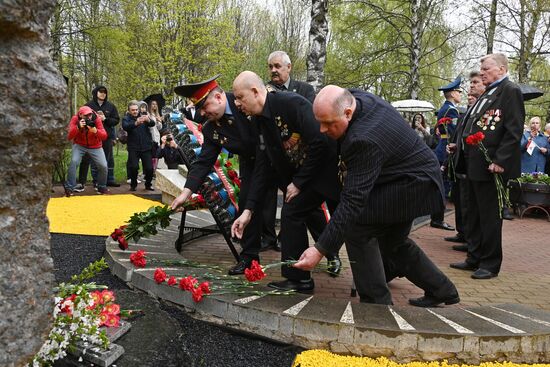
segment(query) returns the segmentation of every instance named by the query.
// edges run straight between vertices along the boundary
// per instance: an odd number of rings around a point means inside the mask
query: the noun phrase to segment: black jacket
[[[313,115],[312,104],[305,98],[296,93],[277,92],[268,93],[262,114],[254,117],[261,135],[256,154],[256,165],[254,175],[254,184],[246,206],[248,210],[254,208],[260,200],[263,200],[264,188],[267,183],[269,171],[274,170],[278,186],[284,191],[291,182],[301,190],[313,189],[332,200],[337,201],[339,196],[339,185],[337,177],[336,143],[330,140],[320,132],[320,126]],[[286,150],[283,143],[297,138],[297,142],[292,149]]]
[[[286,90],[288,91],[296,93],[302,96],[308,100],[313,103],[315,96],[315,92],[313,87],[309,84],[305,82],[298,81],[291,78],[289,84],[289,88]],[[268,84],[273,85],[276,89],[280,90],[280,86],[276,85],[270,81]]]
[[[122,121],[122,128],[128,132],[127,149],[135,151],[147,151],[152,149],[153,143],[151,133],[149,128],[152,126],[155,126],[155,121],[151,120],[147,123],[141,124],[138,126],[134,125],[138,117],[134,117],[128,113],[126,113]]]
[[[483,143],[487,149],[491,160],[496,164],[504,168],[503,178],[505,183],[507,179],[519,177],[521,173],[521,151],[520,144],[525,116],[523,96],[518,86],[507,78],[492,88],[488,88],[468,112],[462,123],[457,130],[457,172],[466,173],[468,178],[475,181],[493,181],[493,176],[487,169],[489,164],[478,147],[465,144],[465,138],[469,135],[481,132],[486,136]]]
[[[166,144],[164,148],[158,147],[155,155],[158,159],[163,158],[165,163],[169,169],[177,169],[179,164],[184,164],[183,156],[183,152],[181,152],[179,147],[177,148],[173,148],[167,145]]]
[[[108,94],[106,96],[104,101],[102,105],[99,105],[97,95],[98,90],[104,88],[108,92],[108,91],[105,87],[100,85],[93,89],[92,94],[92,100],[88,101],[85,105],[96,111],[102,111],[105,116],[105,120],[103,121],[103,125],[108,135],[108,139],[116,140],[116,135],[115,126],[119,124],[120,120],[119,114],[116,107],[112,103],[108,101]]]
[[[257,137],[257,131],[254,123],[249,120],[244,114],[239,111],[234,102],[234,97],[232,93],[226,93],[227,102],[233,115],[224,115],[221,121],[208,121],[203,124],[202,132],[204,140],[200,154],[198,158],[192,165],[187,177],[185,187],[190,189],[191,191],[196,192],[206,177],[211,171],[216,159],[224,147],[229,152],[239,156],[240,173],[241,177],[250,175],[254,166]]]
[[[341,138],[341,158],[344,171],[343,188],[339,204],[326,228],[320,237],[316,246],[322,253],[335,253],[343,243],[346,233],[352,224],[387,224],[411,221],[417,217],[443,210],[443,187],[438,160],[435,155],[404,119],[390,104],[378,97],[369,93],[357,90],[351,90],[356,100],[356,108],[344,137]]]

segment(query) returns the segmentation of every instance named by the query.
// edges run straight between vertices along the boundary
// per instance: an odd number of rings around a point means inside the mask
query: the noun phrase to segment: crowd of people
[[[437,122],[432,129],[423,114],[415,114],[409,124],[388,102],[368,92],[328,85],[316,95],[311,85],[290,78],[292,65],[286,52],[276,50],[267,59],[270,80],[266,83],[255,73],[245,70],[233,81],[232,92],[224,92],[214,77],[199,83],[178,86],[173,91],[192,102],[185,112],[193,119],[201,118],[204,141],[200,155],[190,168],[185,186],[170,206],[177,210],[201,187],[222,149],[238,156],[241,185],[238,215],[231,228],[232,235],[241,239],[240,261],[228,271],[232,275],[243,274],[265,249],[281,250],[281,260],[290,264],[281,267],[284,280],[268,283],[274,289],[310,292],[316,287],[310,272],[325,256],[332,275],[337,276],[341,268],[339,250],[345,242],[357,291],[362,302],[392,304],[388,283],[395,276],[405,277],[425,292],[423,297],[408,300],[410,304],[423,307],[459,303],[458,290],[451,281],[408,236],[414,219],[431,214],[431,226],[449,231],[455,228],[444,221],[445,202],[450,198],[456,206],[456,235],[445,240],[460,243],[467,256],[464,262],[449,264],[453,268],[472,271],[472,279],[488,279],[498,276],[502,261],[502,210],[493,175],[499,175],[504,181],[518,177],[521,172],[544,171],[548,157],[549,137],[541,132],[541,118],[533,117],[528,130],[524,131],[525,111],[521,89],[508,78],[508,60],[504,54],[489,54],[481,59],[480,70],[470,74],[467,110],[460,114],[458,106],[461,102],[461,77],[441,88],[446,101],[438,111]],[[170,168],[177,166],[174,139],[164,133],[158,105],[131,101],[121,125],[127,133],[128,162],[127,167],[130,190],[136,191],[138,163],[142,162],[146,189],[151,189],[155,159],[164,158]],[[98,192],[104,193],[110,182],[109,150],[104,142],[114,136],[114,131],[105,132],[105,126],[114,130],[115,123],[107,119],[119,114],[105,111],[107,91],[101,86],[94,94],[98,106],[81,108],[71,122],[69,137],[73,142],[73,158],[69,172],[68,189],[76,192],[75,171],[81,156],[88,154],[96,167]],[[276,234],[274,225],[278,190],[283,192],[280,232]],[[483,133],[483,149],[465,142],[476,133]],[[316,244],[309,247],[308,230]]]
[[[84,191],[90,165],[93,185],[98,194],[109,194],[108,187],[121,187],[120,183],[116,182],[114,174],[114,166],[113,147],[119,140],[126,145],[128,153],[126,168],[128,182],[130,186],[130,191],[136,191],[138,183],[139,162],[142,166],[145,190],[154,191],[152,182],[159,158],[162,158],[168,167],[173,169],[184,162],[176,142],[163,122],[163,117],[160,110],[158,101],[153,99],[148,102],[133,100],[129,102],[126,112],[121,120],[117,109],[107,98],[108,93],[106,86],[97,86],[92,92],[92,99],[73,116],[69,125],[68,139],[72,144],[72,152],[65,187],[68,196]],[[117,134],[116,126],[121,122],[121,126]],[[123,132],[123,137],[119,136],[121,128]]]

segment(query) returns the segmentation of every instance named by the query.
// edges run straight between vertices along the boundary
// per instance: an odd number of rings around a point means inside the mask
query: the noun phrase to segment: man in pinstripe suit
[[[314,104],[314,113],[321,126],[321,132],[338,141],[341,173],[343,177],[343,189],[338,206],[328,225],[315,245],[304,252],[295,267],[305,270],[311,269],[320,261],[324,254],[337,251],[345,240],[356,286],[362,302],[385,304],[392,304],[391,295],[386,282],[381,252],[399,267],[403,275],[425,292],[423,297],[408,300],[414,306],[431,307],[443,303],[452,305],[461,301],[454,285],[408,237],[414,218],[441,210],[443,206],[443,187],[436,157],[390,104],[369,93],[357,90],[347,90],[333,85],[323,88],[316,98]],[[375,237],[379,241],[369,241]]]

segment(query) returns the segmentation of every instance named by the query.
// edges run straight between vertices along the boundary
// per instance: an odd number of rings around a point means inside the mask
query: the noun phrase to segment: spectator
[[[114,175],[114,164],[113,147],[116,142],[116,134],[115,127],[120,121],[119,113],[115,105],[108,101],[108,92],[105,86],[100,85],[92,90],[92,99],[85,104],[94,110],[101,119],[108,136],[102,143],[102,147],[104,151],[108,166],[107,181],[107,186],[119,188],[120,184],[116,183]],[[87,180],[88,172],[88,168],[90,165],[90,159],[88,155],[83,155],[79,170],[79,184],[75,187],[75,191],[80,192],[84,191],[84,187]],[[97,170],[93,163],[91,169],[94,186],[96,186],[97,180]]]
[[[145,177],[145,190],[154,191],[152,187],[153,168],[152,167],[152,136],[149,128],[156,125],[155,120],[151,118],[147,112],[147,105],[134,100],[128,104],[128,111],[124,117],[122,123],[122,128],[128,132],[127,150],[128,150],[127,170],[130,181],[130,191],[136,191],[138,181],[137,178],[139,167],[139,160],[141,160]]]
[[[178,169],[178,165],[185,163],[182,154],[181,149],[177,144],[173,137],[171,133],[165,133],[160,139],[160,145],[157,150],[155,155],[157,159],[163,158],[165,163],[169,169]]]
[[[160,139],[160,132],[163,128],[162,121],[162,116],[159,111],[158,104],[157,100],[151,100],[149,106],[149,114],[155,121],[155,126],[151,126],[150,129],[152,137],[153,144],[152,151],[153,159],[152,157],[153,175],[157,167],[158,160],[157,156],[157,152],[159,147]]]
[[[530,119],[530,130],[525,132],[522,137],[521,142],[522,157],[521,160],[521,173],[541,172],[545,172],[546,160],[547,160],[548,150],[550,147],[548,140],[541,131],[541,118],[537,116]]]
[[[72,149],[72,156],[68,172],[68,181],[66,185],[66,189],[69,196],[73,192],[76,185],[76,169],[85,154],[88,154],[97,167],[97,186],[99,194],[106,194],[110,191],[106,188],[107,178],[107,163],[104,151],[102,148],[102,142],[107,139],[107,133],[103,126],[102,120],[89,106],[84,106],[79,109],[78,114],[73,116],[69,125],[68,139],[73,142]]]
[[[430,146],[430,142],[429,141],[431,136],[429,127],[427,127],[424,116],[420,113],[416,113],[413,117],[411,124],[411,126],[415,131],[420,138],[429,146]]]

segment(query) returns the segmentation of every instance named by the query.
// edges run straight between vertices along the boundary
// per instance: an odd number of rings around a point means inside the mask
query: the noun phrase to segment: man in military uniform
[[[323,256],[340,248],[345,240],[358,293],[362,302],[382,304],[393,304],[388,286],[382,257],[396,265],[402,275],[424,290],[425,296],[408,301],[414,306],[431,307],[442,303],[454,304],[460,301],[456,287],[430,260],[416,244],[407,238],[415,218],[443,208],[443,186],[437,160],[429,148],[390,104],[367,92],[345,89],[332,85],[322,89],[316,98],[313,107],[314,114],[320,125],[320,131],[333,140],[339,142],[340,167],[343,178],[343,187],[338,207],[315,246],[306,249],[294,266],[300,269],[309,270],[316,266]],[[374,237],[378,241],[370,241]]]
[[[253,72],[245,71],[236,78],[233,84],[236,105],[247,115],[254,116],[260,135],[254,179],[254,187],[250,194],[243,213],[233,224],[232,233],[239,238],[244,228],[251,219],[256,202],[263,199],[267,171],[272,168],[275,172],[279,187],[285,192],[285,201],[282,208],[280,237],[282,248],[281,257],[283,261],[296,259],[308,246],[308,240],[306,224],[308,216],[326,201],[330,209],[334,208],[339,197],[339,186],[337,178],[336,145],[320,133],[318,124],[313,115],[311,103],[303,97],[294,93],[268,92],[260,77]],[[269,286],[277,289],[310,292],[315,286],[309,271],[304,271],[288,266],[282,266],[282,275],[287,279],[279,282],[270,282]],[[322,232],[322,228],[317,228],[317,232]]]
[[[445,237],[444,240],[451,242],[457,242],[461,244],[451,246],[454,250],[466,252],[468,247],[467,242],[469,242],[466,227],[468,191],[467,190],[466,175],[463,169],[458,166],[457,154],[452,154],[448,156],[448,161],[453,160],[453,167],[455,167],[454,175],[455,179],[451,186],[451,195],[455,208],[455,222],[457,234],[451,237]],[[468,109],[472,108],[476,101],[485,91],[485,87],[482,82],[481,77],[477,71],[472,71],[469,76],[470,83],[468,95]],[[456,148],[456,143],[458,136],[457,132],[464,121],[465,114],[459,120],[456,131],[449,140],[447,152],[452,153]]]
[[[519,87],[508,79],[508,59],[503,53],[488,54],[481,59],[480,75],[486,90],[464,117],[464,122],[457,131],[458,136],[456,148],[459,170],[463,166],[467,176],[468,192],[468,202],[467,231],[471,241],[465,262],[449,264],[453,268],[476,271],[470,276],[474,279],[488,279],[498,276],[502,262],[502,220],[497,191],[493,174],[500,174],[503,182],[519,177],[521,172],[521,155],[520,144],[525,116],[523,96]],[[481,131],[485,136],[483,142],[492,163],[488,162],[479,147],[465,144],[465,139],[469,136]]]
[[[267,60],[268,68],[270,79],[267,86],[278,90],[294,92],[301,95],[312,103],[315,96],[314,89],[310,84],[292,79],[290,75],[292,68],[291,60],[286,52],[282,51],[274,51],[269,56]],[[275,185],[269,185],[266,189],[264,205],[262,216],[263,216],[262,235],[262,244],[261,251],[273,248],[280,251],[280,242],[275,231],[275,220],[277,205],[278,187]],[[317,212],[312,214],[311,220],[325,220],[323,213],[320,208]],[[271,182],[276,181],[273,178]]]
[[[187,97],[193,102],[198,113],[208,121],[203,124],[202,132],[204,139],[200,155],[192,165],[187,177],[185,186],[181,194],[172,202],[171,207],[175,209],[186,201],[192,194],[198,190],[215,163],[218,156],[223,148],[239,157],[239,170],[241,182],[241,189],[239,195],[239,208],[242,213],[250,190],[252,175],[254,168],[256,143],[258,134],[253,123],[235,107],[233,94],[224,92],[215,80],[219,75],[203,82],[176,87],[174,90],[176,94]],[[243,274],[245,269],[250,267],[252,260],[259,260],[261,218],[255,218],[250,224],[244,234],[242,242],[242,249],[239,262],[228,271],[230,275]]]
[[[454,81],[447,85],[437,89],[443,92],[446,100],[438,112],[437,119],[437,124],[435,128],[435,132],[440,138],[438,143],[435,149],[435,153],[442,168],[445,166],[448,154],[446,150],[448,139],[455,131],[459,116],[459,112],[457,106],[461,99],[461,92],[460,88],[461,78],[459,75]],[[452,231],[456,229],[444,221],[444,211],[432,214],[430,225],[433,227]],[[445,195],[450,191],[450,184],[447,175],[443,173],[443,180],[445,187]]]

